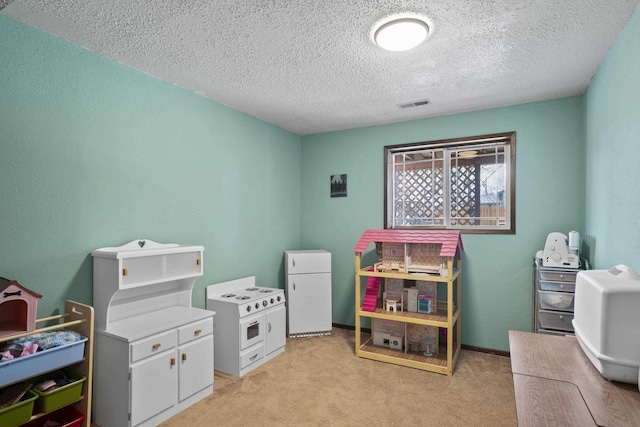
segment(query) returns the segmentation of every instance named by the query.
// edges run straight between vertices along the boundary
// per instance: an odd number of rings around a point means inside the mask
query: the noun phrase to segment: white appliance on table
[[[240,377],[285,351],[286,341],[286,315],[285,294],[283,289],[255,286],[255,276],[214,284],[207,286],[207,298],[206,309],[215,311],[216,319],[214,332],[216,339],[214,362],[214,369]]]
[[[213,323],[214,312],[191,306],[192,287],[203,272],[203,247],[162,244],[148,240],[137,240],[121,246],[93,250],[93,282],[95,322],[93,422],[102,427],[132,427],[155,426],[213,392],[213,362],[214,352]]]
[[[330,335],[332,327],[331,271],[331,253],[324,250],[291,250],[285,252],[285,266],[287,306],[288,337],[297,337],[323,335]]]
[[[571,231],[568,237],[562,233],[558,232],[549,233],[546,240],[544,249],[537,252],[536,257],[542,260],[542,266],[547,267],[574,268],[580,268],[579,245],[579,233],[575,231]]]

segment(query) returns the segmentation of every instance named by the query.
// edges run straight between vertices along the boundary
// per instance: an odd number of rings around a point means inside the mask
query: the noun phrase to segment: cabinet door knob
[[[127,268],[123,268],[122,270],[122,274],[123,276],[127,276],[128,274],[128,270]]]
[[[171,358],[170,365],[173,366],[176,364],[176,360],[175,358]]]
[[[155,343],[157,344],[153,344],[152,348],[155,350],[156,350],[161,347],[161,344],[159,343]]]
[[[194,332],[195,335],[197,335],[201,334],[202,330],[200,329],[196,329]]]
[[[186,361],[187,360],[187,356],[186,353],[183,353],[182,356],[182,361]]]
[[[196,265],[200,266],[199,265],[201,264],[201,260],[199,259],[196,260]]]

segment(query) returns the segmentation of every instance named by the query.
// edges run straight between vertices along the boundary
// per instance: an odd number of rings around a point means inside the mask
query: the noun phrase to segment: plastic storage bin
[[[73,364],[82,360],[84,356],[84,349],[87,338],[82,340],[39,352],[28,356],[18,357],[14,359],[0,363],[0,387],[20,381],[24,379]]]
[[[557,282],[540,280],[540,289],[544,291],[550,291],[571,292],[575,292],[575,282]]]
[[[19,402],[11,406],[1,409],[0,410],[0,426],[7,427],[14,427],[29,421],[33,412],[34,403],[37,398],[37,394],[31,390],[28,390]]]
[[[46,391],[42,392],[36,388],[33,389],[38,396],[36,407],[42,412],[48,413],[74,402],[80,399],[82,395],[82,385],[87,378],[71,370],[63,370],[67,378],[73,380],[73,382],[50,391]],[[30,380],[34,385],[39,383],[44,377],[40,377]]]
[[[573,313],[567,312],[555,312],[543,310],[539,310],[538,316],[539,326],[543,329],[548,329],[565,331],[571,333],[574,331],[572,323],[573,317],[574,319]]]
[[[574,304],[574,294],[570,293],[557,292],[545,291],[538,291],[540,308],[546,310],[556,310],[573,312]]]
[[[48,414],[47,414],[28,423],[23,425],[23,427],[43,427],[46,422],[57,422],[60,426],[58,427],[80,427],[85,417],[84,414],[69,406]]]

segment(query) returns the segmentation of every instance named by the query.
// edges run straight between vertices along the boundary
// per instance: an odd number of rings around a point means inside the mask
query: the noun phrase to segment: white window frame
[[[452,139],[385,146],[384,150],[385,174],[384,211],[385,228],[410,229],[455,229],[467,233],[515,234],[515,150],[516,132],[507,132],[494,134]],[[488,217],[484,222],[495,221],[491,224],[459,224],[460,218],[452,218],[452,204],[450,195],[453,184],[451,166],[452,162],[462,157],[455,153],[480,151],[485,153],[491,150],[495,150],[496,156],[500,155],[504,162],[504,191],[501,196],[504,207],[504,215],[498,214],[498,201],[496,201],[496,214],[500,217]],[[410,218],[395,218],[396,212],[394,206],[396,199],[395,171],[397,166],[403,167],[407,163],[400,162],[396,163],[396,159],[400,158],[405,159],[405,155],[428,151],[436,153],[438,161],[442,161],[442,171],[443,177],[442,186],[437,189],[442,192],[433,197],[442,199],[442,212],[431,225],[427,219],[418,224],[410,224]],[[497,158],[495,164],[502,164]]]

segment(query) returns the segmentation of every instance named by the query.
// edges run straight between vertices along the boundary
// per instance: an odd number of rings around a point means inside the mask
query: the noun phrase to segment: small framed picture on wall
[[[347,197],[347,174],[338,174],[336,175],[331,175],[330,184],[330,193],[331,197]]]

